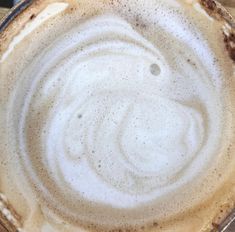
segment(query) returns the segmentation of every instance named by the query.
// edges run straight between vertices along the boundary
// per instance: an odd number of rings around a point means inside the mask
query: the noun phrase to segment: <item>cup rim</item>
[[[14,6],[15,7],[10,8],[8,12],[0,21],[0,33],[5,30],[14,19],[28,7],[35,1],[33,0],[21,0],[21,1]]]
[[[231,31],[230,33],[235,34],[235,20],[222,4],[220,3],[216,0],[197,0],[201,5],[207,12],[210,15],[214,18],[218,19],[218,15],[221,19],[225,20],[225,22],[229,24]],[[22,0],[18,3],[14,6],[15,7],[10,8],[7,14],[1,19],[0,20],[0,34],[8,27],[13,20],[32,4],[35,0]],[[220,224],[216,226],[215,230],[212,230],[212,232],[218,231],[221,232],[226,232],[230,225],[234,222],[235,222],[235,207]],[[4,222],[3,222],[0,217],[0,224],[8,231]],[[232,59],[235,63],[235,55],[233,58],[230,53],[231,60]],[[234,44],[235,46],[235,40],[234,42],[233,40]],[[235,48],[234,51],[235,53]]]

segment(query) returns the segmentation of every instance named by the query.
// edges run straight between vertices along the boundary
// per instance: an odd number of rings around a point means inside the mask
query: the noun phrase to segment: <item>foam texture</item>
[[[225,59],[222,48],[217,48],[209,39],[214,36],[213,32],[206,34],[206,24],[213,26],[214,21],[194,9],[189,10],[177,1],[133,1],[127,2],[122,1],[112,4],[97,2],[97,6],[91,8],[89,17],[76,10],[69,16],[64,16],[64,30],[57,35],[51,26],[51,34],[55,33],[54,39],[43,45],[27,64],[23,64],[20,72],[14,74],[18,80],[7,103],[7,132],[12,141],[8,143],[14,147],[12,154],[14,162],[9,161],[9,166],[18,164],[19,172],[28,183],[30,191],[38,200],[42,211],[51,220],[63,220],[74,225],[92,225],[98,228],[119,228],[140,226],[158,221],[174,218],[191,208],[195,208],[216,192],[221,185],[218,175],[225,167],[231,172],[232,157],[227,155],[227,149],[233,139],[232,100],[226,82],[230,78],[231,70],[223,71],[226,63],[218,62],[218,55]],[[89,6],[92,2],[78,1],[82,8],[83,4]],[[55,25],[61,23],[55,19]],[[15,46],[10,52],[14,54]]]

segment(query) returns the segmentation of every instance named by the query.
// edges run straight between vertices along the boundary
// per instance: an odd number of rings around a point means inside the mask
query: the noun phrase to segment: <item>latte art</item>
[[[24,76],[34,76],[33,88],[27,98],[24,111],[26,115],[22,115],[22,132],[26,125],[33,118],[32,123],[40,116],[41,109],[48,105],[48,98],[53,103],[46,113],[48,115],[38,128],[33,127],[29,123],[27,130],[30,139],[31,134],[39,134],[41,144],[40,148],[42,162],[48,167],[48,172],[64,177],[65,182],[70,184],[74,189],[89,195],[89,186],[102,180],[99,193],[103,197],[108,190],[105,184],[114,185],[112,191],[115,197],[109,197],[116,203],[120,193],[113,192],[117,189],[125,193],[141,194],[150,192],[161,187],[175,182],[175,177],[185,170],[196,157],[197,153],[201,152],[204,134],[203,121],[203,113],[190,106],[190,93],[178,99],[167,95],[170,87],[170,81],[179,79],[183,82],[190,78],[193,85],[193,77],[181,75],[174,78],[174,74],[167,70],[168,66],[157,50],[136,32],[124,20],[111,16],[94,19],[86,25],[71,32],[74,41],[60,39],[38,60],[50,60],[51,53],[56,57],[53,61],[48,63],[40,73],[33,64]],[[156,60],[162,72],[156,77],[149,72],[149,68]],[[70,51],[64,59],[64,51]],[[36,60],[36,66],[40,66],[40,61]],[[124,205],[132,200],[128,197]],[[98,193],[93,192],[92,200]],[[211,95],[203,97],[213,98]],[[75,52],[82,47],[80,52]],[[25,138],[21,134],[19,138]],[[27,140],[21,142],[27,144]],[[33,150],[28,154],[34,154]],[[105,67],[102,71],[100,67]],[[91,180],[88,178],[89,172]],[[126,35],[122,38],[122,34]]]
[[[89,225],[101,231],[112,229],[134,228],[143,230],[159,223],[168,221],[168,226],[181,215],[196,209],[221,189],[226,178],[234,172],[234,158],[230,156],[234,134],[233,111],[233,98],[230,88],[234,84],[231,77],[231,63],[223,48],[210,41],[211,37],[220,40],[222,35],[217,35],[217,31],[206,34],[207,28],[202,26],[209,20],[205,13],[192,9],[187,13],[182,2],[174,1],[145,2],[139,1],[117,3],[113,5],[100,3],[85,16],[86,9],[93,1],[81,2],[81,6],[69,16],[64,15],[64,28],[57,32],[50,26],[45,30],[52,31],[52,37],[42,34],[46,39],[39,48],[30,48],[37,50],[27,62],[19,61],[22,65],[8,72],[4,65],[14,51],[20,48],[20,44],[8,46],[11,50],[5,52],[2,59],[2,80],[6,82],[7,78],[11,76],[19,80],[12,85],[10,94],[4,90],[2,94],[2,99],[6,98],[6,107],[3,111],[2,127],[7,126],[6,132],[9,156],[7,160],[7,169],[15,171],[10,176],[12,186],[16,186],[30,210],[31,219],[27,228],[36,228],[40,231],[48,230],[41,226],[47,221],[50,226],[62,231],[71,231],[83,227],[89,231]],[[34,215],[40,212],[42,220],[34,225]],[[29,191],[17,181],[19,173]],[[55,18],[50,20],[56,27],[61,23]],[[218,61],[217,56],[223,57],[226,62]],[[210,30],[215,27],[216,22],[211,22]],[[30,31],[35,25],[31,22]],[[29,198],[35,199],[33,205]],[[23,212],[24,218],[30,216]],[[228,63],[230,68],[224,69]]]

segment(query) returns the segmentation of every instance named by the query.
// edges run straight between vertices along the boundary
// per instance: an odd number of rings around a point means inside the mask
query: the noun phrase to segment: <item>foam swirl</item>
[[[14,127],[19,154],[17,158],[27,179],[36,192],[38,198],[43,200],[42,211],[46,209],[74,223],[78,222],[120,226],[127,224],[131,225],[164,218],[167,212],[168,217],[181,212],[190,205],[183,198],[188,199],[196,184],[200,185],[201,181],[205,181],[205,174],[213,160],[219,159],[218,149],[223,149],[226,143],[220,139],[227,133],[224,119],[230,125],[229,116],[224,112],[225,97],[221,91],[221,72],[213,66],[215,58],[202,34],[189,26],[188,30],[182,29],[187,26],[174,15],[175,28],[166,23],[160,14],[157,20],[159,28],[157,36],[168,39],[169,45],[175,40],[173,56],[166,46],[156,44],[153,36],[149,39],[148,33],[144,34],[126,20],[113,14],[105,14],[102,16],[94,17],[62,34],[35,57],[22,73],[22,83],[15,92],[9,115],[14,111],[13,117]],[[204,191],[192,200],[191,205],[196,204],[208,193]],[[172,36],[168,38],[171,31],[175,30]],[[180,33],[180,39],[178,38],[175,31]]]

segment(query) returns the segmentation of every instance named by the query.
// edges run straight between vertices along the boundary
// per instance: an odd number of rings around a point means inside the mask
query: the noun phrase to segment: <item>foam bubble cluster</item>
[[[184,211],[189,205],[196,205],[211,189],[216,188],[213,184],[195,196],[194,191],[211,176],[207,172],[214,161],[220,159],[221,155],[218,151],[224,147],[227,141],[223,141],[222,136],[230,137],[226,129],[230,122],[228,115],[224,110],[226,99],[222,90],[223,78],[219,69],[215,64],[215,56],[201,32],[184,20],[182,14],[161,2],[158,13],[149,14],[149,28],[145,25],[134,25],[132,20],[107,10],[103,15],[94,16],[79,25],[75,25],[41,50],[24,69],[21,75],[22,81],[20,87],[16,88],[10,111],[14,111],[14,126],[19,154],[17,158],[22,169],[31,186],[35,189],[38,199],[42,199],[42,209],[51,210],[54,214],[74,223],[80,222],[108,226],[134,225],[165,218],[166,213],[169,217]],[[15,105],[23,105],[20,109]]]

